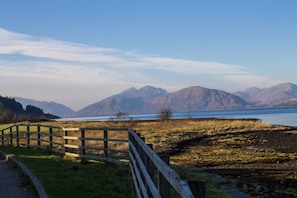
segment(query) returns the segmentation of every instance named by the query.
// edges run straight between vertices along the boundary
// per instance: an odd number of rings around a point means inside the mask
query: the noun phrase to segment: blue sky
[[[269,87],[284,82],[291,82],[297,84],[297,24],[297,1],[293,0],[200,0],[172,1],[102,0],[98,1],[92,0],[50,0],[46,1],[28,0],[24,1],[10,0],[0,0],[0,94],[4,96],[18,96],[40,100],[60,102],[77,110],[87,105],[131,87],[139,88],[146,85],[150,85],[163,88],[170,92],[186,87],[199,85],[208,88],[214,88],[232,92],[256,86],[262,88]]]

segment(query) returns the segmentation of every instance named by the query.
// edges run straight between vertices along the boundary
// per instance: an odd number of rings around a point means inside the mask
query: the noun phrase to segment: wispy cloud
[[[80,94],[82,90],[93,97],[92,100],[95,101],[121,90],[130,86],[144,85],[149,84],[165,88],[179,88],[191,85],[203,85],[207,87],[209,76],[213,79],[224,80],[228,83],[239,83],[248,85],[248,82],[271,83],[275,80],[266,77],[253,75],[248,72],[246,67],[239,65],[233,65],[214,62],[206,62],[173,58],[146,55],[133,51],[123,51],[115,49],[97,47],[52,39],[53,38],[38,37],[11,32],[0,28],[0,77],[12,78],[16,80],[11,81],[15,94],[19,93],[16,84],[22,85],[24,78],[30,79],[27,83],[31,82],[34,89],[40,91],[45,84],[48,90],[64,92],[67,85],[73,94],[77,93],[77,98],[83,98]],[[65,103],[67,104],[66,99],[60,99]],[[2,79],[0,78],[0,83],[5,83]],[[99,91],[100,87],[104,91]],[[94,93],[95,88],[98,92]]]
[[[90,63],[97,64],[97,67],[105,67],[119,69],[131,69],[135,68],[154,69],[174,72],[187,73],[208,74],[217,74],[240,73],[244,72],[244,67],[237,65],[233,65],[211,62],[203,62],[179,59],[162,57],[148,56],[133,52],[127,52],[114,49],[96,47],[61,41],[48,38],[37,37],[9,32],[3,29],[0,29],[0,35],[2,39],[0,41],[0,54],[17,54],[31,57],[40,58],[80,63]]]

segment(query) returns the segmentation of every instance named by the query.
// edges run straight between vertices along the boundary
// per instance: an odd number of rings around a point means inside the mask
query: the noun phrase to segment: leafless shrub
[[[158,119],[162,120],[165,121],[163,120],[167,120],[171,119],[172,115],[172,111],[171,108],[167,107],[165,108],[161,108],[158,114]]]

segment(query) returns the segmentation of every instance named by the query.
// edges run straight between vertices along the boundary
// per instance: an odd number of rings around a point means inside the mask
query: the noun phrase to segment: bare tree
[[[167,107],[165,108],[161,108],[158,114],[158,119],[163,120],[167,120],[171,119],[172,115],[172,112],[171,108]]]
[[[136,121],[135,118],[131,117],[129,113],[127,112],[121,111],[119,111],[111,117],[110,118],[109,120],[113,122],[114,124],[119,126],[121,127],[128,128],[126,127],[131,128],[135,125]]]

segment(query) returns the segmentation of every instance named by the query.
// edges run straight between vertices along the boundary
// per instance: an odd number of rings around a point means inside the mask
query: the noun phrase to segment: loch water
[[[210,111],[176,112],[172,113],[172,119],[191,118],[255,118],[261,120],[261,122],[265,122],[274,124],[279,125],[293,126],[297,126],[297,108],[265,108],[261,109],[255,109],[233,110],[224,110]],[[62,118],[58,120],[84,121],[100,121],[109,120],[112,116],[95,116],[93,117],[84,117]],[[157,114],[140,114],[138,115],[129,115],[132,117],[139,120],[157,120]]]

